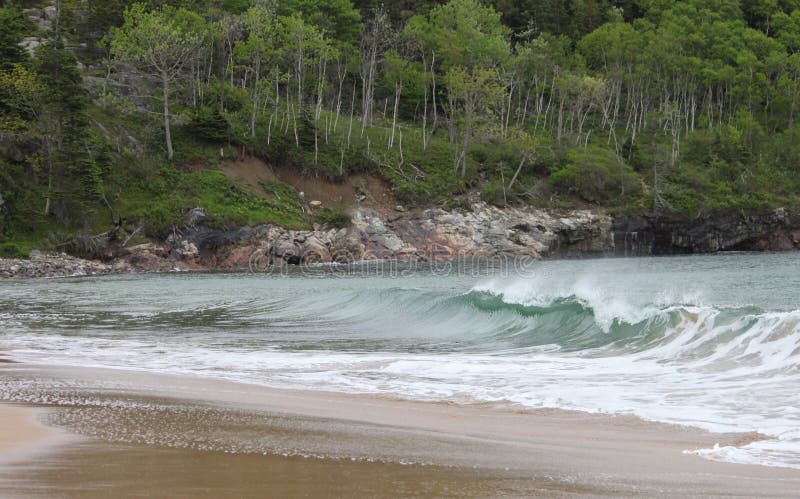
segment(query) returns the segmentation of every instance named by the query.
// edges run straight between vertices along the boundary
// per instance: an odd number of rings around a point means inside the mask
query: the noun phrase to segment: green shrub
[[[247,224],[254,225],[270,223],[289,228],[307,228],[308,224],[302,211],[298,193],[291,186],[278,182],[261,182],[266,194],[261,195],[227,177],[220,170],[208,169],[190,173],[182,173],[170,167],[163,167],[159,173],[130,184],[123,202],[117,208],[131,221],[144,223],[145,235],[152,237],[164,237],[176,226],[181,227],[185,222],[185,213],[192,208],[201,207],[205,210],[208,226],[223,227]]]
[[[345,228],[351,226],[351,217],[345,213],[331,210],[327,208],[324,208],[314,215],[314,222],[327,227],[339,229]]]
[[[432,200],[431,192],[425,184],[414,182],[401,182],[396,184],[394,190],[394,194],[400,202],[413,206],[419,205],[423,205]]]
[[[640,196],[642,191],[641,183],[638,177],[626,163],[620,161],[611,151],[593,148],[570,151],[567,155],[567,164],[551,174],[551,183],[562,192],[572,194],[592,203],[617,205]]]
[[[188,125],[188,129],[199,138],[213,142],[224,142],[228,140],[230,135],[230,126],[226,118],[216,108],[212,109],[204,107],[196,110],[191,113],[191,120]]]
[[[493,179],[485,184],[485,185],[481,191],[482,200],[498,206],[505,206],[508,198],[508,193],[504,193],[503,183],[502,183],[501,179]]]
[[[28,252],[20,248],[17,244],[10,242],[0,243],[0,258],[8,258],[27,259],[29,256]]]

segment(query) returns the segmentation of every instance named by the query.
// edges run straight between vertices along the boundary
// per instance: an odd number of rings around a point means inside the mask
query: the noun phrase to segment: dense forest
[[[795,209],[800,191],[800,0],[457,0],[353,1],[347,0],[53,1],[0,1],[0,255],[24,254],[32,246],[87,250],[75,242],[100,233],[106,238],[163,237],[194,207],[203,207],[211,225],[275,223],[290,227],[343,222],[335,211],[309,215],[298,192],[279,181],[263,181],[263,192],[256,192],[220,173],[223,161],[245,154],[326,182],[341,182],[357,172],[383,178],[399,202],[412,207],[438,204],[453,207],[470,193],[498,206],[528,204],[548,208],[595,207],[613,212],[690,220],[726,213],[753,213],[780,206]]]

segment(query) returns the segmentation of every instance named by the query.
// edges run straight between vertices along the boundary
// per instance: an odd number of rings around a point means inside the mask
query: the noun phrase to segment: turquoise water
[[[546,262],[490,268],[430,269],[324,267],[269,274],[178,274],[0,282],[0,348],[18,360],[53,364],[105,366],[215,377],[272,386],[383,394],[413,399],[573,409],[595,412],[635,414],[648,419],[691,425],[718,431],[760,431],[771,438],[739,448],[691,449],[708,458],[800,468],[800,254],[786,253]]]

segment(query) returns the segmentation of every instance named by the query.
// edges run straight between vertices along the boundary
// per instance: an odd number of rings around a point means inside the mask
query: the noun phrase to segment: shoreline
[[[110,244],[92,255],[98,260],[88,260],[61,254],[48,255],[32,249],[29,259],[0,259],[0,278],[37,277],[71,277],[93,275],[186,271],[260,271],[303,264],[338,263],[350,264],[361,261],[426,262],[444,263],[467,259],[473,262],[583,258],[707,254],[729,251],[800,251],[800,229],[785,208],[781,208],[755,215],[733,214],[723,218],[692,221],[653,220],[642,216],[613,216],[602,210],[549,211],[528,206],[499,208],[482,202],[473,202],[467,208],[447,210],[439,208],[420,209],[408,213],[360,206],[352,211],[349,225],[339,229],[314,225],[313,229],[293,230],[271,225],[242,226],[219,228],[187,222],[177,233],[163,241],[149,241],[129,247]]]
[[[170,447],[172,452],[200,452],[295,461],[301,457],[331,462],[373,463],[415,469],[474,470],[488,481],[502,477],[532,491],[545,482],[590,493],[675,495],[698,494],[790,495],[800,488],[800,470],[718,462],[683,453],[688,450],[746,443],[758,438],[752,434],[714,434],[697,429],[644,421],[638,418],[550,410],[520,411],[477,405],[462,406],[443,403],[404,401],[373,396],[275,389],[220,380],[123,370],[10,364],[0,368],[0,378],[32,381],[39,387],[33,398],[49,393],[47,385],[70,386],[69,390],[53,389],[51,399],[61,401],[55,404],[49,423],[112,445],[133,445],[146,454]]]
[[[252,268],[248,265],[216,267],[212,265],[186,265],[178,261],[165,259],[152,266],[137,267],[122,259],[104,263],[98,260],[87,260],[63,254],[35,256],[28,260],[0,258],[0,280],[16,281],[30,279],[60,279],[131,275],[153,275],[191,273],[248,273],[268,275],[295,270],[317,271],[321,269],[360,268],[372,265],[385,265],[393,269],[407,265],[416,270],[436,269],[435,265],[470,264],[469,260],[456,255],[449,259],[426,260],[381,258],[354,261],[350,262],[304,263]],[[588,253],[580,258],[549,257],[530,260],[521,259],[522,263],[541,260],[547,261],[570,260],[600,260],[622,258],[663,258],[688,256],[693,254],[686,253],[624,256],[611,254],[603,255]],[[800,249],[781,251],[750,251],[728,250],[698,255],[718,255],[750,253],[769,254],[792,252],[800,252]],[[514,261],[514,255],[498,255],[495,259],[498,264],[507,264]],[[472,255],[480,265],[491,261],[480,255]]]

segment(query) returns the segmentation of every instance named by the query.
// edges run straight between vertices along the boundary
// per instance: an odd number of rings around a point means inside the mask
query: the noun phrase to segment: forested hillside
[[[35,246],[89,253],[95,244],[166,236],[193,208],[202,207],[210,225],[274,223],[289,227],[345,223],[337,210],[308,211],[301,193],[280,181],[263,181],[257,190],[222,174],[224,161],[251,156],[321,182],[343,182],[356,173],[384,179],[397,201],[408,207],[433,205],[459,206],[459,200],[475,193],[496,206],[529,204],[545,208],[595,207],[617,213],[690,220],[730,213],[758,213],[780,206],[795,210],[800,192],[800,0],[472,0],[391,2],[338,0],[6,1],[0,7],[0,256],[20,254]]]

